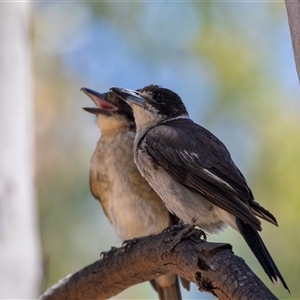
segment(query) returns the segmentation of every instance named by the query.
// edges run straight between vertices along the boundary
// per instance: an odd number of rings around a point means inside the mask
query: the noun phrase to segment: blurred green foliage
[[[145,61],[151,79],[147,83],[157,83],[155,70],[157,65],[167,61],[170,67],[177,64],[179,78],[186,58],[191,57],[198,62],[202,78],[182,76],[180,82],[173,83],[182,91],[188,86],[199,86],[189,107],[193,108],[197,101],[204,101],[208,94],[211,100],[205,108],[205,114],[200,110],[196,121],[209,128],[223,140],[246,176],[257,200],[277,217],[280,227],[276,228],[264,223],[262,235],[290,288],[293,298],[300,298],[298,279],[300,275],[300,262],[298,255],[300,236],[297,232],[300,191],[299,179],[300,159],[300,128],[299,105],[294,86],[297,81],[291,57],[288,71],[283,66],[292,54],[290,45],[281,50],[281,43],[289,42],[289,34],[285,11],[283,3],[175,2],[156,3],[140,2],[88,2],[67,4],[60,3],[36,4],[33,11],[34,25],[34,58],[36,85],[36,151],[37,178],[41,231],[44,252],[47,263],[46,286],[53,284],[62,277],[98,259],[100,252],[120,243],[103,214],[100,206],[90,195],[88,183],[89,160],[100,134],[93,119],[79,108],[89,101],[78,90],[83,86],[89,86],[89,80],[83,75],[69,70],[63,59],[63,53],[72,52],[71,45],[76,48],[76,36],[80,45],[99,19],[115,29],[127,41],[138,62]],[[289,297],[283,288],[274,288],[238,234],[229,229],[220,235],[212,236],[211,240],[226,241],[232,244],[236,253],[242,256],[259,276],[280,299]],[[134,299],[156,297],[149,284],[146,283],[125,292],[115,298]],[[184,294],[185,299],[199,298],[197,289]],[[97,37],[109,51],[123,51],[120,49],[110,49],[106,42],[107,36]],[[124,62],[124,70],[129,77],[137,76]],[[120,65],[111,60],[111,69],[121,69]],[[167,75],[168,82],[172,82],[178,74]],[[201,90],[201,82],[205,84],[207,90]],[[202,294],[204,300],[210,297],[206,294]],[[105,76],[98,80],[106,82]],[[73,43],[68,44],[71,35]]]

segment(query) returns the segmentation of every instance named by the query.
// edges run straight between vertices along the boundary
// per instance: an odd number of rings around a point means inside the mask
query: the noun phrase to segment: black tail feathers
[[[277,287],[281,281],[285,288],[291,293],[281,274],[271,256],[259,234],[256,230],[249,225],[243,221],[237,218],[237,226],[240,232],[253,253],[261,265],[264,270],[271,280]]]

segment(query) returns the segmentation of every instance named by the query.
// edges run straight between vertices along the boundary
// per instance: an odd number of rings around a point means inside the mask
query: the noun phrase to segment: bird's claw
[[[131,247],[137,242],[138,238],[135,238],[131,240],[127,240],[122,243],[122,248],[120,249],[116,247],[110,247],[112,248],[108,251],[104,251],[100,253],[100,257],[103,257],[101,258],[106,259],[112,257],[117,250],[125,251]]]
[[[134,238],[130,240],[125,240],[122,244],[123,248],[125,251],[134,245],[138,240],[138,238]]]
[[[177,245],[184,239],[188,238],[192,236],[196,236],[198,238],[203,238],[204,241],[206,241],[206,236],[205,232],[200,229],[194,227],[194,226],[187,224],[179,224],[181,225],[176,225],[169,227],[162,232],[167,232],[169,233],[174,231],[176,233],[172,236],[168,236],[168,237],[164,239],[167,244],[164,251],[165,254],[170,254]]]
[[[110,247],[112,248],[108,251],[104,251],[100,253],[100,258],[101,256],[104,260],[105,259],[109,258],[119,249],[115,247]]]
[[[176,231],[182,230],[188,226],[189,226],[191,225],[183,224],[177,224],[166,228],[162,231],[163,233],[168,232],[168,233]],[[176,233],[177,235],[177,232]]]

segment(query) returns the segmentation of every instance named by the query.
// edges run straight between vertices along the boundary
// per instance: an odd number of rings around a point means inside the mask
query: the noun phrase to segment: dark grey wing
[[[199,193],[212,203],[217,206],[234,215],[258,230],[261,230],[261,224],[251,211],[249,205],[249,201],[253,201],[253,196],[251,191],[247,184],[245,179],[233,162],[225,145],[210,132],[189,119],[177,119],[158,126],[151,129],[146,135],[143,141],[143,147],[151,157],[154,163],[169,173],[173,178],[186,187]]]

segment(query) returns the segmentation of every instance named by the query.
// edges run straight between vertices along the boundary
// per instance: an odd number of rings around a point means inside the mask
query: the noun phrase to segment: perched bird
[[[228,225],[235,229],[241,234],[266,273],[276,286],[281,281],[284,287],[289,290],[281,274],[261,238],[258,232],[262,230],[260,221],[257,217],[261,218],[277,226],[277,222],[274,216],[255,201],[251,190],[241,172],[234,163],[229,152],[224,144],[209,131],[191,120],[181,98],[171,90],[155,85],[151,85],[135,91],[114,87],[110,89],[132,106],[137,130],[134,145],[134,158],[139,171],[161,198],[170,212],[174,214],[184,222],[193,226],[197,226],[209,233],[216,233]]]
[[[97,107],[83,109],[97,116],[97,123],[102,134],[98,142],[91,160],[90,169],[90,185],[91,191],[95,198],[100,202],[105,213],[120,239],[124,241],[143,236],[160,233],[166,228],[178,221],[175,216],[171,215],[160,198],[153,190],[146,181],[140,174],[134,162],[133,149],[134,139],[136,134],[133,113],[131,107],[112,92],[109,92],[101,94],[87,88],[80,89],[93,100]],[[150,282],[158,293],[161,300],[181,300],[181,294],[177,275],[173,274],[166,274]],[[182,280],[184,287],[189,288],[189,283]]]

